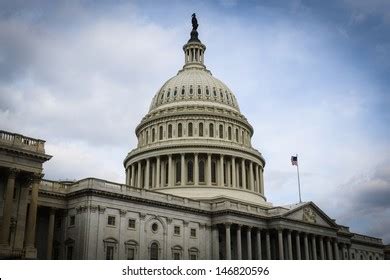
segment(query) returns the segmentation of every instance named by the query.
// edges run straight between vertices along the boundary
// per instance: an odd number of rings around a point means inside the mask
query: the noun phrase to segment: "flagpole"
[[[299,203],[301,203],[302,202],[301,197],[300,181],[299,170],[299,165],[298,154],[296,154],[297,162],[296,166],[297,168],[297,176],[298,180],[299,196]]]

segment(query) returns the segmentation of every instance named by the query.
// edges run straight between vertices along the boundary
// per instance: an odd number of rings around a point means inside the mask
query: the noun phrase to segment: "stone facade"
[[[265,161],[261,153],[252,147],[251,140],[253,128],[241,113],[235,96],[227,86],[213,76],[204,64],[204,53],[206,48],[196,36],[196,40],[191,39],[184,47],[185,63],[177,75],[166,82],[153,98],[149,111],[136,128],[138,146],[128,153],[124,161],[126,181],[121,184],[94,178],[88,178],[74,182],[41,180],[43,162],[51,158],[44,152],[44,141],[2,131],[0,133],[0,257],[5,258],[72,259],[296,259],[384,259],[384,248],[381,239],[352,233],[347,227],[339,225],[312,202],[307,202],[283,206],[274,206],[265,198],[263,177]]]

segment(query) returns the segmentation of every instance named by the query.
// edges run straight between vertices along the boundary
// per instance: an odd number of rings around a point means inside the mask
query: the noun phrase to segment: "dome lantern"
[[[192,13],[192,30],[190,34],[191,36],[188,42],[183,47],[184,52],[185,56],[185,64],[183,68],[183,69],[192,68],[201,68],[205,69],[206,68],[204,64],[204,53],[206,49],[206,45],[202,44],[198,37],[198,33],[197,31],[198,25],[199,27],[197,20],[195,12],[193,15]]]

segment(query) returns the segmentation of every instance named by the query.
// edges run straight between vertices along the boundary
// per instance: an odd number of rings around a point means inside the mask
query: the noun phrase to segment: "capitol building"
[[[351,232],[347,226],[340,225],[311,201],[279,206],[273,205],[265,196],[263,175],[266,169],[266,162],[261,152],[251,145],[253,128],[241,111],[235,95],[223,82],[214,77],[205,65],[206,46],[198,39],[197,21],[194,15],[190,40],[183,46],[184,56],[184,65],[175,76],[166,81],[153,97],[149,110],[135,129],[138,145],[124,157],[125,182],[117,183],[95,178],[86,178],[75,182],[45,180],[43,176],[43,164],[52,157],[45,153],[45,141],[6,131],[0,131],[0,258],[13,259],[164,259],[173,260],[180,259],[249,260],[254,259],[293,260],[384,259],[384,247],[381,239]]]

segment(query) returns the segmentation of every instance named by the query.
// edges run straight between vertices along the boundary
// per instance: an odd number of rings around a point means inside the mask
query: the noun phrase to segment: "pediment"
[[[317,206],[314,203],[310,202],[290,210],[286,212],[283,216],[288,219],[297,220],[310,224],[314,224],[322,226],[333,227],[337,227],[337,224],[328,216]]]

